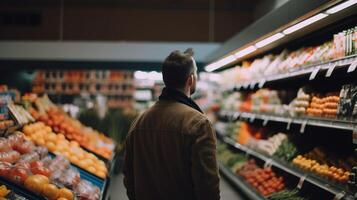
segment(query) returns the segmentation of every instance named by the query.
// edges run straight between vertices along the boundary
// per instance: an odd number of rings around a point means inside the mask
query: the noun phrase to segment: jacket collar
[[[180,91],[172,88],[164,87],[161,94],[159,97],[159,100],[173,100],[186,105],[194,109],[203,114],[203,112],[200,108],[192,99],[188,97]]]

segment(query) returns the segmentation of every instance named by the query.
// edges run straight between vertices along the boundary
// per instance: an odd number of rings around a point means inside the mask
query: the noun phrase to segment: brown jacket
[[[177,102],[160,100],[152,107],[138,118],[133,124],[126,139],[124,171],[124,183],[127,189],[127,194],[130,200],[216,200],[220,199],[219,188],[219,175],[216,160],[216,142],[214,129],[209,121],[204,115],[188,106]]]

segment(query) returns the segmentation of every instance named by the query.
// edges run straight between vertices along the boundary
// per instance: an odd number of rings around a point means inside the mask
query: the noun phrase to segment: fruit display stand
[[[13,143],[15,145],[1,145],[0,152],[0,183],[6,186],[20,197],[21,196],[27,199],[59,199],[63,200],[66,198],[58,198],[62,195],[76,194],[76,199],[87,199],[100,200],[109,198],[108,189],[113,173],[114,164],[117,157],[113,151],[110,159],[100,159],[94,154],[82,149],[77,141],[70,141],[62,134],[53,133],[51,128],[42,122],[38,122],[20,105],[11,104],[9,107],[9,118],[15,122],[0,138],[2,144],[12,144],[6,141],[21,141]],[[46,175],[50,172],[51,180],[45,181],[52,193],[32,187],[31,180],[34,175],[33,181],[37,181],[36,177],[38,173],[45,173]],[[19,174],[21,178],[19,183],[17,178],[12,179],[6,175],[9,169],[12,174],[12,170],[22,172]],[[86,159],[80,162],[77,157],[71,156],[69,149],[72,149],[78,155],[86,156]],[[69,187],[73,187],[74,190],[70,192],[62,191],[63,184],[67,184]],[[55,140],[62,144],[63,149],[55,149]],[[30,163],[38,164],[39,170],[36,168],[28,167]],[[41,149],[42,155],[38,157],[37,149]],[[29,164],[21,164],[25,158]],[[20,159],[19,163],[13,159]],[[29,170],[31,175],[26,175]],[[36,149],[36,153],[32,151]],[[90,195],[86,197],[82,195]]]

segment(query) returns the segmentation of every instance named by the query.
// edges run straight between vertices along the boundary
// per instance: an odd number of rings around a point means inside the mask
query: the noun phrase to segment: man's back
[[[124,171],[125,178],[124,182],[128,190],[128,195],[130,199],[143,200],[166,200],[186,200],[197,199],[214,200],[219,199],[219,180],[215,154],[215,135],[212,127],[210,123],[204,115],[184,104],[173,101],[159,101],[135,121],[129,133],[126,143],[126,151]]]

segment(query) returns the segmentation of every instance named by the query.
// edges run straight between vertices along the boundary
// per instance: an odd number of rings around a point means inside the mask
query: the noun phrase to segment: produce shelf
[[[234,84],[225,88],[225,91],[245,91],[258,89],[277,81],[287,81],[299,77],[306,77],[307,81],[311,80],[316,78],[312,76],[318,77],[320,75],[324,76],[330,68],[334,68],[332,70],[340,70],[346,69],[346,73],[351,73],[347,71],[353,72],[356,68],[357,60],[357,55],[352,55],[339,59],[303,66],[297,69],[292,69],[287,72],[274,75],[263,76],[257,79],[246,81],[242,81]],[[317,73],[313,75],[313,73]]]
[[[317,178],[313,175],[308,174],[303,172],[288,164],[278,160],[274,159],[271,158],[253,150],[246,147],[237,143],[232,139],[228,137],[224,136],[224,134],[222,134],[223,130],[217,130],[217,134],[219,139],[228,145],[253,157],[271,165],[296,177],[307,177],[303,180],[307,182],[308,182],[329,193],[336,197],[337,196],[341,196],[339,195],[344,194],[344,199],[353,199],[353,194],[349,191],[345,191],[345,188],[341,188],[341,187],[329,182],[322,181],[322,179]]]
[[[328,118],[308,117],[299,117],[281,116],[273,114],[268,114],[249,112],[222,111],[218,115],[219,118],[224,121],[229,121],[233,122],[239,120],[247,120],[252,123],[255,119],[262,120],[264,126],[270,121],[283,123],[287,123],[287,129],[289,129],[290,125],[294,124],[296,125],[307,126],[307,125],[319,127],[338,129],[352,131],[357,127],[357,121],[352,121],[333,119]]]
[[[228,179],[231,184],[232,184],[246,195],[249,199],[260,200],[264,200],[265,198],[261,196],[261,195],[254,191],[254,189],[249,186],[243,179],[236,175],[222,164],[223,163],[219,163],[219,167],[220,171],[225,178]]]

